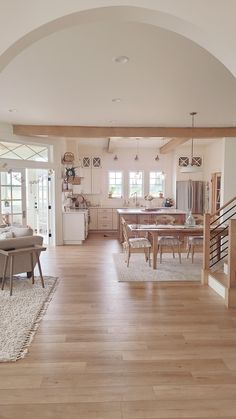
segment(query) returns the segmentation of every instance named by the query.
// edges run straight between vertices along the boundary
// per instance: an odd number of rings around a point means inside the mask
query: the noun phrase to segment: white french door
[[[26,192],[25,173],[25,169],[12,169],[8,171],[0,171],[0,213],[5,220],[9,220],[9,223],[15,225],[26,225]]]
[[[54,177],[54,173],[52,170],[42,169],[27,169],[26,194],[27,198],[27,221],[34,231],[35,234],[38,234],[44,237],[44,244],[54,244],[54,225],[53,218],[54,220],[53,212],[54,208],[52,208],[53,193]]]

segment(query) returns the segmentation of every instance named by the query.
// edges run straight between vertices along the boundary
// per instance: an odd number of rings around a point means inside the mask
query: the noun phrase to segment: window
[[[35,145],[16,143],[10,142],[0,141],[0,158],[3,159],[26,160],[34,161],[39,162],[49,162],[49,147],[46,145]]]
[[[123,179],[122,172],[120,171],[111,171],[110,170],[109,175],[108,184],[109,182],[108,188],[108,192],[109,196],[116,198],[121,198],[123,194]]]
[[[149,179],[149,191],[150,195],[155,196],[153,197],[158,197],[160,192],[164,193],[164,174],[161,172],[150,172]]]
[[[25,217],[25,182],[23,176],[23,170],[17,170],[19,171],[0,172],[0,215],[9,217],[9,222],[12,224],[22,224]]]
[[[141,171],[136,171],[134,172],[129,172],[129,197],[131,197],[135,195],[140,198],[143,197],[143,172]]]

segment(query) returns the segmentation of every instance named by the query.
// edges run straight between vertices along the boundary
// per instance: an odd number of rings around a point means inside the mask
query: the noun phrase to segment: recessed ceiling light
[[[111,60],[114,60],[112,61],[118,64],[125,64],[129,62],[129,57],[125,56],[119,56],[115,57]]]
[[[13,112],[17,112],[17,109],[16,108],[15,108],[8,109],[8,112],[13,113]]]
[[[113,97],[112,102],[116,103],[120,103],[121,102],[121,98],[114,98]]]

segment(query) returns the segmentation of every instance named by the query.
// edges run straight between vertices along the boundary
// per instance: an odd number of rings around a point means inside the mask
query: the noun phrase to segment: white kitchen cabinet
[[[118,230],[118,216],[117,209],[113,209],[112,212],[112,229],[114,230]]]
[[[100,194],[101,192],[101,158],[98,156],[84,156],[82,159],[83,175],[82,184],[81,182],[82,188],[82,193],[89,194]]]
[[[98,230],[112,230],[112,209],[104,208],[99,208],[98,211]]]
[[[74,210],[76,211],[67,212],[63,213],[63,240],[64,244],[82,244],[83,241],[87,238],[88,232],[88,210]]]
[[[118,220],[117,209],[107,208],[91,208],[89,209],[90,219],[89,226],[89,230],[96,230],[100,231],[109,230],[117,230],[118,228]]]
[[[97,208],[90,208],[89,211],[89,230],[97,230],[98,228],[98,212]]]

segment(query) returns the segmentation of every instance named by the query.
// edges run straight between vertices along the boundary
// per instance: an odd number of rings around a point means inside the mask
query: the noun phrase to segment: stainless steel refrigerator
[[[205,183],[204,181],[195,181],[190,180],[186,181],[176,181],[176,208],[186,211],[190,211],[190,210],[194,213],[203,214],[204,210]]]

